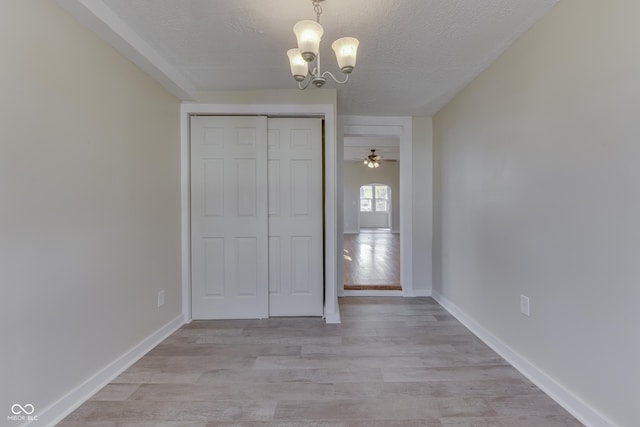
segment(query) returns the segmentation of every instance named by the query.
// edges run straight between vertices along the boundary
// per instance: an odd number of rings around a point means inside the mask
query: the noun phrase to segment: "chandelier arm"
[[[347,82],[349,79],[349,74],[346,74],[346,77],[344,81],[341,81],[336,78],[331,72],[327,71],[326,70],[323,74],[322,72],[322,77],[330,76],[335,82],[339,84],[343,84]]]
[[[320,69],[321,62],[320,55],[320,51],[318,51],[318,52],[315,59],[316,59],[316,66],[312,75],[315,75],[320,76],[321,74],[321,67]]]
[[[300,90],[304,90],[308,87],[312,80],[311,78],[308,79],[307,80],[305,76],[306,83],[304,85],[302,84],[304,80],[298,82],[298,86]]]

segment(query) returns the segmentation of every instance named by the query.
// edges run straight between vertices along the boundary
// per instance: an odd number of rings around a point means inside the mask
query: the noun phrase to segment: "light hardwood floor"
[[[144,426],[167,427],[257,426],[374,427],[424,426],[439,427],[562,427],[582,425],[474,336],[431,298],[373,297],[348,297],[339,301],[343,324],[328,325],[320,318],[273,318],[266,320],[196,321],[184,326],[60,423],[60,427],[140,427]]]
[[[345,290],[371,289],[376,290],[401,290],[400,277],[400,234],[393,234],[388,231],[372,230],[362,230],[357,234],[344,234],[344,280]]]

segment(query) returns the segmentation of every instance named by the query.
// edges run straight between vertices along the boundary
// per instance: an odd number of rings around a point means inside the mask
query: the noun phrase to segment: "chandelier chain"
[[[321,6],[320,5],[320,1],[322,0],[312,0],[312,3],[314,7],[314,10],[316,14],[318,24],[320,21],[320,15],[322,14],[323,10]]]

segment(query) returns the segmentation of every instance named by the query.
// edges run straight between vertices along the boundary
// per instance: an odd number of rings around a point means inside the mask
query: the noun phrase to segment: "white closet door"
[[[292,118],[269,118],[268,122],[269,232],[269,315],[274,316],[321,316],[323,312],[323,201],[322,170],[322,119]]]
[[[269,313],[268,301],[267,178],[267,117],[203,117],[191,118],[191,225],[192,267],[192,315],[194,319],[267,318]]]

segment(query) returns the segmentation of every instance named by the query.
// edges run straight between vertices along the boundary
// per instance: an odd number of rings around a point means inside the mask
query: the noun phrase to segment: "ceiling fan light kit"
[[[343,81],[339,80],[328,71],[322,72],[320,66],[320,58],[319,47],[324,30],[320,23],[320,17],[322,13],[321,0],[312,0],[316,16],[316,21],[308,20],[302,20],[294,25],[293,31],[296,36],[298,47],[287,51],[292,76],[298,83],[299,89],[304,90],[312,83],[319,88],[324,85],[329,77],[339,84],[345,84],[356,65],[357,49],[360,42],[354,37],[344,37],[334,41],[332,45],[339,67],[346,77]],[[315,65],[310,71],[310,64],[315,61]]]
[[[364,159],[364,164],[370,168],[377,168],[379,167],[382,160],[381,156],[375,154],[376,149],[371,149],[371,154]]]

